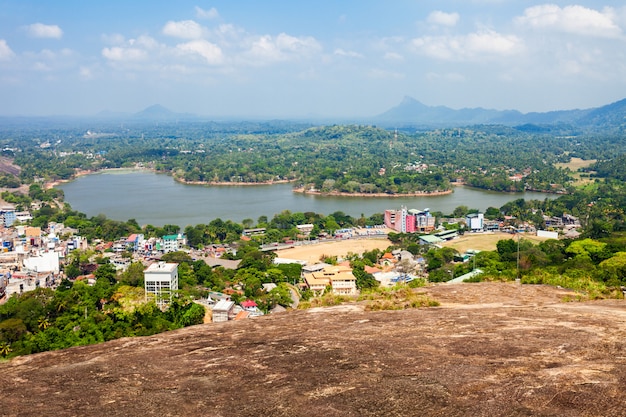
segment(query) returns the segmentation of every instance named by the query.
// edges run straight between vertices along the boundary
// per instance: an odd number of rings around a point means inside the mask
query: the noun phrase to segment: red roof
[[[378,268],[369,266],[366,265],[364,268],[365,272],[372,274],[379,272],[381,272],[382,271]]]
[[[254,307],[258,306],[257,305],[253,300],[245,300],[245,301],[241,303],[241,306],[245,308]]]
[[[250,314],[250,312],[245,311],[241,311],[235,316],[234,320],[240,320],[248,318]]]

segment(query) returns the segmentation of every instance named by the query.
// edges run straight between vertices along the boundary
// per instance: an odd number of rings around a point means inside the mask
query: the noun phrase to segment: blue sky
[[[617,1],[544,2],[531,0],[395,0],[387,2],[367,0],[269,1],[168,1],[0,0],[0,115],[89,115],[104,111],[136,112],[157,102],[175,111],[218,117],[291,117],[312,116],[337,117],[380,115],[408,95],[428,105],[445,105],[453,108],[476,107],[519,110],[523,112],[595,107],[626,98],[626,5]]]

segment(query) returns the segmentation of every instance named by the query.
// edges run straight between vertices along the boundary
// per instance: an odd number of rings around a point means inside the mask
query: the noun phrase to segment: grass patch
[[[355,301],[355,297],[344,296],[342,295],[336,295],[331,293],[327,293],[320,297],[315,297],[310,299],[306,301],[301,301],[298,305],[298,309],[305,309],[317,307],[329,307],[339,305],[346,302],[351,302]]]
[[[399,284],[393,287],[388,287],[384,288],[380,287],[374,289],[362,290],[361,294],[357,297],[353,297],[338,295],[327,293],[320,297],[315,297],[305,301],[301,301],[298,305],[298,309],[306,309],[318,307],[327,307],[336,306],[348,302],[365,301],[365,311],[398,310],[413,308],[431,307],[440,306],[439,302],[431,298],[422,292],[418,292],[413,288],[406,284]]]
[[[584,160],[580,158],[571,158],[570,162],[566,163],[559,163],[555,164],[556,167],[570,170],[574,179],[574,186],[582,186],[591,183],[592,179],[588,175],[590,174],[585,172],[584,177],[579,169],[583,168],[587,168],[598,160]]]
[[[402,310],[412,308],[430,307],[439,306],[439,302],[429,297],[424,293],[414,291],[413,289],[406,285],[399,285],[389,288],[379,288],[362,292],[358,299],[360,301],[367,301],[365,308],[366,311],[397,310]]]
[[[542,272],[531,275],[521,277],[522,284],[539,284],[557,286],[575,291],[579,294],[565,297],[564,301],[581,301],[597,299],[612,298],[620,298],[621,292],[619,294],[608,287],[602,282],[597,281],[589,277],[572,277],[565,275]]]

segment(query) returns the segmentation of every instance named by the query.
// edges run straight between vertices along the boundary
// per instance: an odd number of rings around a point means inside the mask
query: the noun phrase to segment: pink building
[[[407,211],[406,207],[402,207],[400,210],[385,210],[384,215],[384,221],[386,226],[400,233],[413,233],[417,232],[426,233],[433,231],[435,228],[436,219],[430,213],[428,208],[422,211],[413,209]]]

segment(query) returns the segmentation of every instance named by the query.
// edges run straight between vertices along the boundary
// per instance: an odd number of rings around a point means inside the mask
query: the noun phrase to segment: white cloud
[[[119,34],[103,34],[102,33],[101,38],[106,44],[113,45],[121,45],[125,43],[125,38],[123,35]]]
[[[186,20],[184,21],[168,21],[163,28],[162,32],[166,35],[179,38],[188,39],[200,39],[203,35],[204,31],[201,25],[196,22],[192,20]]]
[[[143,50],[138,48],[128,47],[113,47],[109,48],[104,48],[102,51],[102,55],[106,58],[112,61],[139,61],[147,58],[147,53]]]
[[[385,60],[396,61],[403,61],[404,59],[404,57],[402,55],[395,52],[386,52],[383,57]]]
[[[0,39],[0,61],[7,60],[9,60],[15,56],[15,54],[8,45],[4,39]]]
[[[414,39],[412,42],[413,47],[419,52],[425,55],[444,60],[459,61],[469,61],[501,56],[509,56],[517,53],[523,49],[524,45],[523,41],[519,38],[513,35],[503,35],[491,30],[483,30],[481,31],[461,36],[427,36]]]
[[[200,19],[215,19],[219,17],[219,14],[216,8],[212,7],[211,9],[207,10],[205,10],[197,6],[195,8],[196,12],[196,16]]]
[[[94,75],[91,69],[87,67],[83,66],[82,66],[80,67],[79,68],[79,74],[80,78],[85,80],[89,80],[94,78]]]
[[[339,49],[335,49],[334,54],[335,55],[353,58],[363,58],[363,55],[357,52],[353,51],[347,51],[341,48],[337,48]]]
[[[35,23],[25,27],[29,35],[36,38],[48,38],[61,39],[63,32],[59,26],[55,25],[47,25],[40,23]]]
[[[50,72],[52,69],[49,65],[43,62],[37,62],[33,65],[32,69],[35,71],[44,72]]]
[[[159,46],[158,42],[153,38],[149,36],[143,35],[135,39],[130,39],[127,43],[131,46],[140,47],[146,49],[151,49],[149,50],[157,49]]]
[[[448,13],[441,11],[434,11],[429,14],[427,19],[428,23],[435,25],[447,26],[451,27],[456,25],[460,19],[460,15],[457,13]]]
[[[519,24],[536,28],[545,29],[580,35],[613,38],[621,36],[622,32],[619,26],[615,23],[616,16],[612,8],[606,8],[602,11],[592,9],[577,5],[567,6],[562,8],[553,4],[545,4],[527,8],[522,16],[517,17],[515,21]]]
[[[196,54],[202,57],[211,65],[216,65],[223,62],[223,57],[222,50],[216,45],[205,40],[194,40],[189,42],[177,45],[176,48],[180,51],[187,54]]]
[[[255,64],[263,64],[264,62],[279,61],[283,61],[295,58],[306,57],[318,53],[322,49],[320,44],[312,37],[295,37],[282,33],[277,36],[265,35],[253,40],[248,52],[255,60]]]

